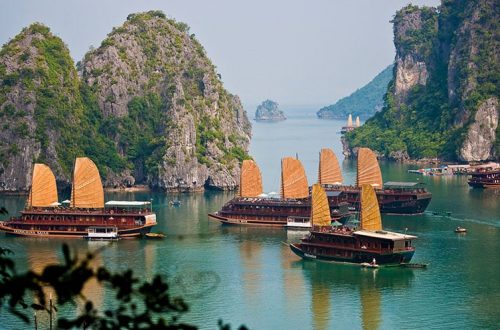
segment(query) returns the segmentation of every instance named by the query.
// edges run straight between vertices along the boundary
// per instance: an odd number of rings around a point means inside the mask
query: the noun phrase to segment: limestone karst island
[[[260,104],[257,108],[255,112],[255,120],[260,121],[281,121],[286,119],[284,112],[279,108],[279,104],[277,102],[270,100],[266,100]]]
[[[500,211],[499,40],[500,4],[498,0],[330,1],[155,1],[109,0],[103,2],[15,0],[3,2],[0,19],[0,329],[414,329],[497,329],[500,322],[500,252]]]

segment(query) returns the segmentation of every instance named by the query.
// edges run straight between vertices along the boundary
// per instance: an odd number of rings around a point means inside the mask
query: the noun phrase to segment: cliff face
[[[81,146],[76,146],[72,137],[80,138],[82,132],[84,109],[81,97],[78,77],[68,50],[62,41],[50,33],[48,28],[39,24],[33,24],[5,45],[0,52],[0,115],[2,126],[0,130],[0,191],[27,191],[31,183],[32,162],[39,161],[47,163],[61,182],[67,182],[74,157],[82,151]]]
[[[278,103],[271,100],[266,100],[259,105],[256,110],[255,115],[255,120],[272,121],[276,121],[285,120],[286,118],[282,110],[279,109]]]
[[[114,29],[97,49],[90,51],[78,65],[79,77],[67,50],[61,40],[51,35],[45,26],[35,25],[25,30],[1,50],[0,59],[1,90],[0,103],[3,117],[13,118],[0,133],[3,143],[0,147],[0,190],[26,190],[30,184],[32,163],[37,160],[47,163],[63,183],[68,183],[74,158],[86,154],[96,162],[104,178],[104,185],[108,187],[121,187],[141,183],[158,189],[189,191],[205,188],[233,189],[238,185],[239,163],[246,158],[250,139],[251,127],[239,98],[226,91],[204,50],[186,25],[167,18],[160,12],[130,14],[123,26]],[[52,41],[45,46],[45,39]]]
[[[130,155],[134,165],[134,176],[138,182],[144,181],[156,188],[185,190],[200,189],[206,185],[230,190],[236,186],[239,168],[238,164],[246,155],[250,138],[251,127],[239,99],[224,89],[213,65],[207,57],[203,48],[193,35],[189,35],[189,28],[184,24],[168,19],[159,11],[130,15],[122,26],[113,30],[99,48],[87,54],[81,64],[82,76],[84,80],[97,95],[98,102],[106,121],[111,121],[115,124],[104,132],[115,141],[120,154]],[[144,135],[148,136],[146,144],[141,142]],[[149,112],[146,119],[143,112]]]
[[[365,120],[369,118],[382,109],[384,104],[383,97],[387,90],[387,87],[392,78],[393,70],[393,65],[390,65],[380,73],[367,84],[354,92],[350,95],[341,99],[332,105],[321,108],[317,113],[317,117],[324,119],[340,119],[345,120],[350,113],[354,117],[358,116]]]
[[[496,40],[499,9],[494,0],[469,1],[461,0],[446,0],[437,10],[433,8],[408,6],[399,11],[394,17],[394,40],[396,51],[394,76],[385,97],[386,104],[384,110],[360,129],[346,136],[347,149],[356,146],[367,145],[389,157],[408,154],[411,158],[436,157],[468,161],[477,160],[498,159],[500,142],[498,138],[498,86],[497,77],[499,70],[498,40]]]

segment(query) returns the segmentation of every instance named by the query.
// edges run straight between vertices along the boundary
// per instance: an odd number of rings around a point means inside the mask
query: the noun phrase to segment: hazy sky
[[[284,105],[328,105],[362,86],[393,61],[394,51],[391,20],[396,10],[408,4],[437,6],[438,0],[411,1],[407,0],[257,0],[250,1],[220,0],[148,0],[88,0],[84,1],[64,0],[0,0],[0,43],[4,44],[24,27],[35,21],[48,25],[52,31],[66,42],[75,61],[80,60],[91,45],[98,46],[113,27],[121,25],[129,13],[157,9],[164,11],[168,16],[187,23],[200,41],[220,73],[227,89],[232,93],[239,95],[246,106],[251,107],[269,97]]]

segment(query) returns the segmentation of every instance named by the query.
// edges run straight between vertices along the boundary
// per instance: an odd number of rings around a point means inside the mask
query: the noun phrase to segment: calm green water
[[[100,253],[98,260],[116,269],[131,268],[147,280],[157,273],[166,275],[175,286],[175,293],[181,295],[189,302],[191,309],[182,319],[212,330],[220,317],[234,325],[245,324],[253,329],[303,329],[362,328],[371,329],[420,328],[497,328],[500,321],[500,190],[470,190],[463,176],[440,178],[416,176],[406,172],[415,166],[382,163],[383,181],[422,180],[434,195],[428,213],[420,216],[387,216],[383,218],[385,228],[417,235],[415,262],[430,262],[428,270],[392,269],[366,270],[353,266],[308,262],[304,262],[290,252],[281,242],[298,240],[301,236],[281,229],[225,227],[207,220],[206,213],[219,209],[233,195],[229,193],[211,192],[197,194],[171,195],[152,193],[134,193],[108,194],[107,199],[152,200],[159,224],[155,230],[167,233],[169,238],[162,241],[128,240],[111,243]],[[288,112],[289,120],[277,123],[254,123],[251,153],[261,167],[266,192],[279,190],[280,157],[298,155],[305,165],[310,183],[317,179],[317,160],[320,147],[332,147],[342,162],[345,183],[354,183],[355,162],[342,161],[339,130],[344,122],[317,120],[310,111],[306,116]],[[38,268],[60,258],[60,240],[12,238],[0,236],[0,244],[13,250],[20,266]],[[0,196],[0,201],[13,215],[22,208],[25,198]],[[114,302],[95,285],[88,287],[88,293],[100,306],[109,306]],[[17,319],[2,312],[0,316],[0,328],[25,328]],[[81,253],[101,247],[100,243],[70,240],[69,244]],[[457,235],[452,230],[459,225],[469,229],[467,235]],[[182,202],[181,207],[170,207],[167,201],[179,198]],[[451,216],[433,215],[431,211],[452,212]]]

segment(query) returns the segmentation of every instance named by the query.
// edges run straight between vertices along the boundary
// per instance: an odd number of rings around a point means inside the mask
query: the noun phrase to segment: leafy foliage
[[[116,273],[110,271],[104,267],[92,267],[95,254],[88,254],[83,258],[79,258],[72,254],[67,245],[63,245],[62,249],[64,258],[64,263],[47,265],[40,273],[29,270],[23,273],[18,273],[14,261],[9,258],[10,250],[0,248],[0,309],[6,309],[26,323],[30,323],[32,311],[45,311],[51,315],[55,308],[52,304],[51,299],[46,296],[47,289],[51,289],[57,297],[56,306],[75,305],[79,299],[85,299],[83,311],[73,317],[58,317],[56,329],[88,328],[105,329],[196,329],[196,326],[180,322],[180,317],[189,310],[188,306],[181,297],[171,297],[169,285],[162,276],[157,275],[150,281],[143,281],[130,270]],[[85,283],[94,279],[106,290],[112,291],[119,306],[101,311],[96,309],[91,300],[86,300],[82,293]],[[223,323],[220,319],[219,324],[220,329],[230,329],[229,325]],[[244,325],[239,329],[247,329]]]
[[[498,29],[498,10],[494,9],[494,1],[472,2],[460,0],[448,0],[443,2],[438,14],[435,9],[415,7],[411,5],[401,10],[395,17],[395,43],[399,57],[403,57],[409,54],[416,60],[425,62],[429,73],[429,77],[425,86],[417,85],[411,89],[403,102],[395,99],[394,80],[389,86],[384,99],[385,103],[384,109],[360,128],[346,135],[346,139],[350,146],[368,146],[388,156],[394,151],[406,152],[413,158],[438,157],[448,159],[456,159],[466,134],[468,126],[473,122],[475,112],[480,104],[490,97],[498,97],[499,65],[497,42],[493,36]],[[399,31],[399,26],[404,25],[405,15],[415,15],[419,14],[423,25],[418,29]],[[471,55],[470,50],[471,46],[478,49],[477,55]],[[500,141],[497,137],[495,148],[499,150]],[[454,60],[451,59],[451,49],[455,51]],[[449,96],[449,87],[454,92]]]

